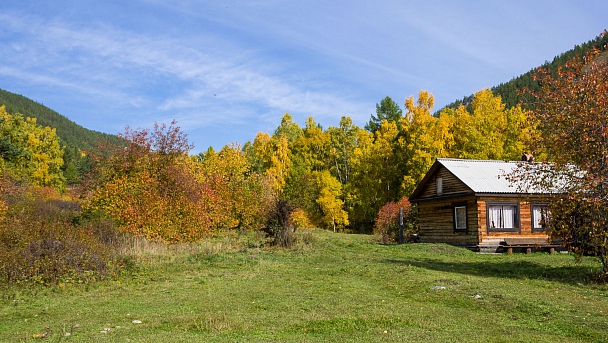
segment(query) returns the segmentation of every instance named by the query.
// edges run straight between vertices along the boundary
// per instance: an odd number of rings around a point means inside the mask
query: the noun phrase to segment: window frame
[[[520,206],[519,202],[507,201],[503,202],[499,201],[495,201],[491,202],[486,202],[486,216],[487,232],[521,232],[520,213]],[[513,207],[514,211],[513,218],[512,218],[514,226],[510,228],[498,227],[493,228],[491,224],[491,218],[490,214],[491,208],[496,206],[505,207]]]
[[[545,218],[549,217],[550,219],[550,210],[549,205],[550,204],[542,202],[544,203],[531,203],[530,205],[531,217],[531,230],[533,233],[542,232],[546,232],[546,226],[538,228],[536,226],[536,219],[534,213],[534,209],[540,207],[541,209],[541,217],[542,215],[543,208],[545,211]]]
[[[464,232],[468,231],[468,210],[467,203],[465,202],[463,203],[456,203],[452,204],[454,229],[455,232]],[[458,224],[458,209],[461,209],[464,208],[464,227],[459,227]]]

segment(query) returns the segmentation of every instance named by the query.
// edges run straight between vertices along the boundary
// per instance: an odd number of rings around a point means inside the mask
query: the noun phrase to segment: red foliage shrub
[[[404,241],[412,241],[412,235],[417,232],[416,217],[416,211],[411,205],[407,197],[403,197],[397,202],[388,202],[379,210],[377,218],[374,225],[374,234],[379,235],[382,243],[393,243],[398,241],[399,237],[399,209],[403,208],[404,228]]]
[[[6,205],[4,215],[0,223],[0,283],[30,283],[55,284],[62,281],[90,281],[106,277],[117,264],[118,255],[113,253],[113,249],[97,234],[96,224],[91,222],[84,226],[78,225],[79,204],[68,199],[59,198],[59,194],[43,189],[21,185],[18,189],[14,188],[9,192],[1,194],[2,200]],[[106,237],[116,231],[112,228],[105,228]],[[5,190],[8,186],[4,182],[1,188]]]

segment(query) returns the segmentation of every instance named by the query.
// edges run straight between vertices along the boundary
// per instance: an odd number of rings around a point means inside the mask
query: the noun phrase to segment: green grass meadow
[[[87,284],[62,283],[51,287],[5,287],[0,289],[0,342],[389,342],[608,342],[608,286],[592,281],[600,266],[594,258],[585,258],[580,264],[569,254],[479,254],[460,248],[437,244],[380,245],[372,236],[339,234],[318,230],[300,232],[300,243],[292,250],[278,249],[225,237],[211,242],[139,253],[135,269],[116,280]]]

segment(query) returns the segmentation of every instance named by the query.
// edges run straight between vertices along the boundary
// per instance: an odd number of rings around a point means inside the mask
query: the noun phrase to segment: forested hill
[[[53,110],[24,96],[0,89],[0,106],[5,104],[7,112],[14,114],[19,113],[26,117],[36,118],[38,124],[42,126],[47,126],[56,129],[56,133],[60,138],[63,145],[72,148],[77,148],[81,150],[89,150],[95,147],[101,141],[110,140],[108,141],[117,143],[120,139],[116,136],[87,129],[79,125]]]
[[[513,107],[524,100],[517,92],[526,88],[537,90],[539,85],[533,79],[535,69],[533,69],[509,81],[490,88],[495,95],[500,95],[507,108]],[[595,48],[601,50],[605,50],[608,43],[608,34],[604,34],[596,37],[596,38],[580,45],[576,45],[574,48],[555,57],[551,62],[547,61],[541,66],[555,72],[556,72],[559,66],[563,65],[569,60],[577,56],[583,57],[585,53]],[[446,108],[456,108],[462,104],[469,106],[473,99],[473,95],[469,95],[446,106]]]

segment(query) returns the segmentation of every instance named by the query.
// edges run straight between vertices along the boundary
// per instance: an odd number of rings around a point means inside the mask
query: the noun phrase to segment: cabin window
[[[548,204],[532,204],[532,232],[541,232],[545,231],[546,225],[549,219],[550,215],[550,210]]]
[[[455,230],[466,230],[467,228],[467,209],[466,204],[460,204],[462,205],[458,205],[454,206],[454,226]]]
[[[517,203],[487,203],[487,223],[488,231],[519,231],[519,218],[518,214],[519,210]]]
[[[443,179],[440,177],[436,179],[436,189],[437,195],[441,195],[443,192]]]

